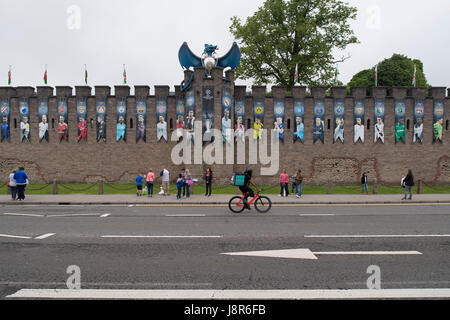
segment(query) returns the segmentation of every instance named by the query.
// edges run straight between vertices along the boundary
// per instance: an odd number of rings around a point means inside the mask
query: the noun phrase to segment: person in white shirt
[[[418,139],[422,144],[423,140],[423,119],[421,118],[417,118],[416,123],[414,126],[414,130],[413,143],[417,143],[416,142]]]
[[[223,142],[231,143],[231,120],[229,117],[229,110],[227,109],[224,110],[224,115],[222,119],[222,132]]]
[[[39,124],[39,142],[43,142],[41,141],[45,138],[47,142],[48,140],[48,128],[47,117],[46,115],[42,115],[42,119],[40,123]]]
[[[195,129],[194,124],[195,126],[195,120],[194,113],[191,109],[190,111],[185,124],[186,125],[187,135],[187,140],[188,142],[192,141],[192,143],[194,143],[195,137]]]
[[[9,176],[9,188],[10,186],[12,200],[17,200],[17,188],[16,181],[14,178],[14,174],[15,174],[17,170],[13,170]]]
[[[30,125],[29,125],[28,121],[28,117],[24,116],[20,124],[21,132],[21,141],[22,143],[24,138],[29,142]]]
[[[379,138],[384,144],[384,126],[383,119],[380,117],[377,118],[377,122],[375,125],[375,133],[374,142],[376,143],[378,140]]]
[[[245,141],[245,127],[242,122],[243,122],[243,120],[242,116],[238,116],[237,118],[237,122],[235,126],[235,135],[236,141],[240,141],[244,143]]]
[[[341,140],[342,143],[344,143],[344,119],[342,118],[336,118],[336,126],[334,134],[334,142],[337,142],[337,140]]]
[[[162,137],[167,143],[167,124],[163,116],[159,116],[159,121],[157,125],[157,141],[160,141]]]
[[[357,118],[357,122],[354,127],[354,143],[357,143],[359,139],[362,143],[364,143],[364,125],[362,124],[362,120],[361,118]]]
[[[170,172],[165,168],[161,171],[162,187],[164,191],[164,195],[169,195],[169,190]]]

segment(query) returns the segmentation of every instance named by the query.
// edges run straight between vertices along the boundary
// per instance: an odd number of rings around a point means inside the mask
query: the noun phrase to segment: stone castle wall
[[[450,98],[446,96],[446,88],[430,88],[427,96],[425,88],[372,88],[371,96],[367,96],[367,88],[352,88],[350,97],[345,87],[333,87],[328,97],[326,87],[313,87],[308,95],[306,87],[295,87],[288,97],[284,87],[272,87],[272,97],[267,97],[265,86],[253,86],[251,95],[247,94],[246,86],[234,86],[234,72],[226,71],[224,79],[222,68],[214,68],[211,79],[204,77],[204,68],[195,68],[193,87],[196,98],[195,112],[197,120],[202,118],[202,87],[214,86],[215,128],[221,129],[222,91],[224,87],[231,88],[233,98],[245,98],[245,124],[253,124],[253,101],[257,98],[265,98],[264,121],[267,129],[272,129],[274,120],[274,98],[285,99],[285,114],[286,132],[285,143],[280,145],[280,171],[286,168],[290,176],[301,167],[307,184],[350,184],[359,183],[362,171],[369,171],[369,180],[384,184],[398,184],[407,169],[412,169],[416,178],[431,184],[450,184],[450,133],[448,126],[450,115]],[[92,95],[92,88],[85,86],[72,88],[56,86],[56,94],[53,88],[45,86],[35,89],[31,87],[0,87],[0,98],[10,98],[11,141],[0,143],[0,175],[6,181],[8,172],[19,165],[25,165],[32,183],[50,183],[54,180],[64,183],[96,183],[101,180],[106,182],[123,183],[132,183],[137,173],[144,173],[151,167],[157,174],[165,166],[175,175],[184,166],[172,164],[170,154],[177,142],[156,141],[156,97],[167,97],[168,139],[176,128],[176,98],[184,95],[177,85],[174,96],[169,93],[169,86],[155,86],[155,94],[150,96],[150,86],[135,86],[135,95],[131,96],[129,86],[115,86],[115,95],[111,96],[111,87],[95,86],[95,95]],[[365,127],[365,143],[353,144],[353,119],[354,101],[358,98],[365,99],[365,122],[372,125]],[[395,124],[394,99],[406,99],[406,118],[410,123],[405,143],[395,143]],[[325,98],[325,141],[313,143],[313,119],[314,99]],[[334,123],[334,98],[345,98],[345,143],[333,143]],[[385,143],[374,143],[374,98],[385,98]],[[39,97],[49,97],[49,142],[38,142],[38,101]],[[61,97],[68,97],[68,111],[69,141],[59,142],[57,130],[57,100]],[[136,142],[136,97],[145,97],[147,101],[147,141]],[[107,98],[107,143],[96,141],[96,98]],[[444,99],[444,138],[442,143],[434,144],[432,140],[434,99]],[[425,99],[424,142],[413,144],[414,99]],[[127,97],[127,141],[116,142],[116,100],[121,97]],[[76,97],[87,97],[88,141],[77,141],[77,124]],[[304,143],[293,143],[294,119],[294,98],[304,98],[305,111],[304,120]],[[20,142],[19,98],[29,98],[31,134],[31,142]],[[216,184],[227,184],[232,171],[243,171],[248,165],[212,165]],[[195,177],[201,178],[205,169],[211,166],[204,165],[186,165]],[[256,169],[255,174],[257,183],[278,183],[278,174],[270,177],[261,177]],[[189,79],[192,71],[185,71],[185,80]],[[260,165],[250,165],[258,170]],[[231,117],[234,124],[234,113]]]

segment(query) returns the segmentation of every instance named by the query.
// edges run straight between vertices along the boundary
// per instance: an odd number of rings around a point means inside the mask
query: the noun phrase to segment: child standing
[[[177,200],[178,200],[182,199],[182,195],[181,194],[183,186],[183,179],[182,174],[179,174],[179,176],[176,182],[177,190]]]
[[[143,184],[144,176],[143,178],[142,174],[140,174],[136,177],[137,191],[137,197],[142,196],[142,192]]]

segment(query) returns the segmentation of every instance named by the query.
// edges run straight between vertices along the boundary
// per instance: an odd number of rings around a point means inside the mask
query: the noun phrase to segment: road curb
[[[69,205],[84,205],[88,206],[105,205],[132,206],[177,206],[181,207],[192,206],[222,205],[226,206],[229,202],[186,202],[182,203],[176,202],[171,203],[163,202],[115,202],[111,201],[105,202],[82,202],[78,201],[66,202],[57,201],[53,202],[35,202],[31,201],[19,202],[16,201],[12,202],[0,202],[0,206],[16,206],[39,205],[58,205],[62,206]],[[293,206],[297,205],[301,206],[308,205],[402,205],[412,205],[410,204],[418,205],[422,204],[426,205],[435,204],[446,204],[450,205],[450,202],[446,201],[410,201],[406,202],[402,201],[383,201],[375,202],[371,201],[361,202],[337,202],[329,201],[289,202],[279,202],[273,201],[273,205],[277,206],[278,205],[282,206],[284,205]]]

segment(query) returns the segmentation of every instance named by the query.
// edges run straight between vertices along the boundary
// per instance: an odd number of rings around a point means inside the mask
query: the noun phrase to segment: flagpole
[[[9,65],[8,80],[8,85],[11,86],[12,84],[12,77],[11,73],[12,65]]]

